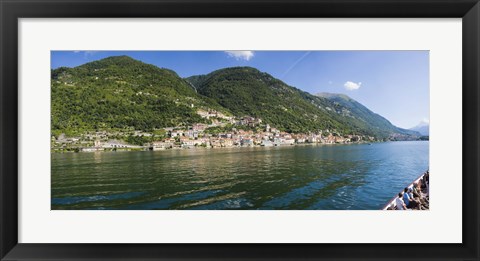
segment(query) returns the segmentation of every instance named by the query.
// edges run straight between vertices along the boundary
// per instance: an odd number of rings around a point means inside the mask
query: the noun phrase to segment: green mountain
[[[420,134],[414,131],[400,128],[393,125],[386,119],[378,114],[374,113],[366,107],[355,100],[343,94],[325,93],[318,93],[317,96],[325,98],[333,102],[336,113],[343,115],[345,117],[355,119],[358,125],[363,126],[363,128],[369,128],[377,131],[373,131],[378,135],[383,136],[393,134],[393,133],[405,135],[411,135],[420,136]]]
[[[115,56],[92,62],[73,68],[62,67],[51,71],[51,114],[52,134],[57,135],[61,133],[72,135],[97,130],[136,130],[151,131],[158,128],[187,126],[196,123],[210,123],[211,119],[202,118],[197,112],[213,110],[234,117],[252,116],[281,130],[293,133],[303,133],[329,130],[340,135],[351,134],[367,135],[382,138],[405,135],[418,135],[415,131],[404,130],[396,127],[379,115],[372,112],[359,103],[344,95],[330,94],[313,95],[288,85],[266,73],[250,67],[237,67],[221,69],[206,75],[193,76],[183,79],[171,70],[161,68],[135,60],[127,56]]]
[[[337,94],[329,94],[313,95],[288,85],[266,73],[261,72],[254,68],[246,67],[235,67],[215,71],[207,75],[193,76],[186,79],[197,89],[200,94],[210,97],[237,116],[248,115],[260,118],[271,125],[288,132],[306,132],[322,130],[333,130],[342,134],[359,134],[375,136],[381,138],[385,138],[395,135],[416,135],[417,133],[396,127],[387,120],[379,115],[374,113],[359,103],[345,95]]]
[[[214,100],[237,116],[251,116],[262,119],[266,123],[288,132],[301,132],[316,131],[328,129],[343,129],[343,126],[337,121],[327,112],[319,109],[316,104],[308,100],[309,94],[288,85],[266,73],[261,72],[254,68],[248,67],[236,67],[218,70],[203,76],[195,76],[187,78],[196,88],[199,93]]]
[[[52,132],[57,133],[64,132],[68,134],[81,133],[87,130],[132,128],[138,130],[150,130],[156,128],[187,125],[197,122],[206,122],[196,113],[196,109],[206,109],[211,108],[224,111],[216,102],[198,94],[192,86],[173,71],[146,64],[126,56],[116,56],[92,62],[73,68],[62,67],[51,71],[51,116]]]

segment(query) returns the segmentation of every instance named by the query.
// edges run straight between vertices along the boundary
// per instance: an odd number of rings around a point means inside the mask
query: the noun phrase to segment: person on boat
[[[428,186],[427,185],[429,182],[429,171],[425,171],[427,172],[423,175],[422,180],[422,185]]]
[[[423,204],[420,198],[414,196],[413,191],[413,187],[409,188],[408,189],[408,193],[410,197],[416,204],[417,209],[422,210],[428,209],[423,205]]]
[[[427,181],[426,188],[426,194],[428,198],[429,196],[429,184]]]
[[[428,206],[429,202],[424,193],[422,193],[420,186],[421,185],[417,182],[413,184],[412,190],[414,198],[418,199],[422,205],[424,207],[428,208]]]
[[[403,195],[403,193],[401,192],[397,195],[399,196],[395,199],[396,209],[399,210],[407,210],[407,209],[406,205],[402,199]]]
[[[418,188],[420,188],[420,184],[419,182],[415,182],[412,187],[413,193],[414,196],[418,198],[423,198],[424,196],[420,189]]]
[[[428,182],[429,178],[429,171],[427,170],[423,175],[421,179],[422,183],[422,187],[423,186]]]
[[[426,175],[425,173],[426,179],[425,177],[426,185],[426,193],[428,197],[429,195],[429,171],[427,171]]]
[[[404,188],[403,199],[407,208],[412,209],[418,209],[418,203],[412,198],[408,192],[408,187]]]

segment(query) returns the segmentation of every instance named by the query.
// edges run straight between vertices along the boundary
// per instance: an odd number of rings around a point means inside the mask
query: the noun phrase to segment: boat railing
[[[392,199],[388,201],[388,203],[383,206],[382,210],[386,210],[388,209],[391,205],[394,210],[396,207],[395,201],[398,196],[398,192]],[[427,174],[428,171],[426,171],[418,177],[406,187],[408,188],[412,188],[414,184],[419,182],[419,181],[423,179],[424,175]],[[399,192],[403,192],[403,189],[402,191]]]

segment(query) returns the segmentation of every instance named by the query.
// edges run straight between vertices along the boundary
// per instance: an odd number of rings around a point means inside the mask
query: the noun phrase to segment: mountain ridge
[[[318,115],[321,121],[326,121],[327,125],[318,125],[322,128],[338,128],[339,124],[347,128],[343,128],[343,132],[350,133],[360,133],[386,137],[396,133],[398,138],[402,135],[419,135],[416,132],[400,128],[393,125],[386,119],[370,110],[353,99],[344,94],[322,93],[315,95],[309,93],[288,85],[268,74],[251,67],[231,67],[217,70],[206,75],[198,75],[185,78],[197,87],[200,93],[210,97],[216,99],[219,104],[225,105],[225,98],[222,94],[226,87],[225,83],[240,80],[244,81],[248,76],[239,74],[233,75],[227,75],[222,79],[218,80],[222,85],[214,90],[209,90],[212,86],[211,82],[219,75],[234,71],[250,72],[256,74],[255,79],[265,83],[271,81],[270,90],[281,92],[286,90],[289,99],[296,97],[304,102],[311,103],[315,108],[309,108],[315,110],[313,118]],[[266,112],[264,108],[257,110],[252,114],[265,118],[270,124],[278,124],[278,122],[272,122]],[[233,104],[237,102],[243,88],[235,88],[229,90],[231,96],[235,97],[235,100],[228,101]],[[255,84],[255,88],[248,90],[247,94],[250,98],[258,96],[259,89],[263,88],[268,91],[268,85],[266,88]],[[245,108],[241,109],[228,107],[233,113],[245,113]],[[348,114],[349,110],[355,109],[353,114]],[[328,110],[338,113],[333,113],[324,114]],[[281,105],[287,109],[288,104]],[[267,111],[273,109],[267,107]],[[375,127],[370,129],[369,125]],[[305,108],[309,106],[304,104]]]
[[[416,131],[420,133],[420,134],[425,136],[429,136],[429,129],[430,127],[428,122],[422,121],[419,124],[409,129],[410,130]]]
[[[161,128],[191,125],[195,123],[211,123],[212,119],[201,116],[200,111],[215,111],[225,116],[240,118],[247,116],[258,118],[280,130],[292,133],[302,133],[328,131],[336,132],[340,135],[353,134],[369,135],[384,139],[394,136],[415,136],[417,133],[396,127],[387,120],[349,97],[341,94],[331,94],[327,97],[317,96],[288,85],[267,73],[252,67],[232,67],[220,69],[205,75],[198,75],[182,78],[173,70],[162,68],[136,60],[128,56],[113,56],[71,68],[63,67],[52,70],[52,133],[77,132],[112,128],[150,131]]]
[[[395,126],[388,120],[379,114],[372,111],[362,104],[350,97],[344,94],[329,93],[323,92],[316,95],[319,96],[324,97],[349,109],[350,110],[355,112],[355,114],[360,116],[364,120],[368,122],[373,125],[377,126],[380,128],[386,128],[392,131],[407,135],[419,135],[413,131],[405,129]]]
[[[72,68],[62,67],[52,70],[51,82],[52,112],[51,122],[53,131],[58,134],[60,132],[75,133],[93,130],[114,128],[119,129],[132,128],[136,130],[151,130],[164,127],[188,125],[198,122],[208,122],[197,114],[197,109],[214,109],[223,111],[222,107],[206,97],[198,95],[188,82],[181,78],[172,70],[164,69],[138,61],[127,56],[115,56],[77,66]]]

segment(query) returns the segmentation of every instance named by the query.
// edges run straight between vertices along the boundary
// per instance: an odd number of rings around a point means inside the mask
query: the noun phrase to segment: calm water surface
[[[52,202],[52,209],[221,209],[379,209],[391,198],[428,168],[429,143],[425,141],[413,141],[346,145],[315,145],[276,147],[173,150],[149,152],[52,153]]]

